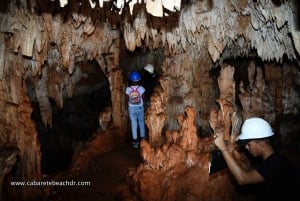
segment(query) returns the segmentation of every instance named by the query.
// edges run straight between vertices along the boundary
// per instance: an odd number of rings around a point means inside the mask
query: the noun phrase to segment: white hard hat
[[[153,65],[149,64],[148,64],[143,68],[151,74],[155,73],[154,72],[154,68]]]
[[[241,134],[238,136],[238,140],[237,143],[241,145],[244,145],[250,141],[254,139],[258,139],[267,138],[273,136],[274,134],[270,125],[268,122],[261,118],[255,117],[246,119],[242,126],[241,130]]]

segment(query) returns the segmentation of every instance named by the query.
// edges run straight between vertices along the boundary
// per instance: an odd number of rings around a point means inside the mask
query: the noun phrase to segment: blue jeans
[[[137,139],[137,128],[139,125],[140,133],[140,137],[143,138],[145,137],[145,131],[144,114],[144,107],[142,106],[136,106],[132,107],[128,107],[129,115],[131,122],[132,135],[133,139]]]

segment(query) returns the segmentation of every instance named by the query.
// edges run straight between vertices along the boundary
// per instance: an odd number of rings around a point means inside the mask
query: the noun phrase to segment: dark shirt
[[[145,70],[143,70],[141,74],[142,76],[142,85],[145,89],[145,99],[146,101],[150,101],[150,97],[157,83],[157,74],[155,73],[151,74]]]
[[[293,195],[292,190],[294,186],[293,177],[293,173],[292,169],[287,161],[282,157],[278,154],[274,153],[265,160],[261,166],[257,168],[258,173],[266,180],[257,186],[257,200],[270,201],[289,201],[293,200]]]

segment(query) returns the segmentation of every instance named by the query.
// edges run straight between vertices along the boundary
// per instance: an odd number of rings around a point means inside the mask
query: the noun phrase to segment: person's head
[[[264,156],[267,150],[268,151],[272,149],[272,148],[271,144],[270,139],[266,138],[262,139],[254,139],[248,142],[245,146],[245,147],[252,156],[256,157],[260,156],[264,157]]]
[[[241,134],[238,136],[237,143],[240,146],[244,146],[248,150],[251,155],[256,156],[260,156],[266,147],[271,147],[270,139],[274,134],[270,125],[268,122],[261,118],[255,117],[245,120],[245,121],[242,126],[241,130]]]
[[[140,74],[136,71],[132,71],[129,76],[130,85],[138,85],[141,79],[141,78]]]

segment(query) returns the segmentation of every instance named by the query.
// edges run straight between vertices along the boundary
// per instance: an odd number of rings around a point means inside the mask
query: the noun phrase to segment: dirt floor
[[[88,163],[83,170],[78,171],[74,174],[69,172],[65,175],[61,174],[58,178],[63,178],[69,181],[89,181],[91,185],[89,186],[57,186],[51,190],[50,201],[66,201],[64,200],[73,201],[111,201],[122,200],[120,193],[123,189],[129,186],[126,183],[126,176],[130,169],[137,167],[141,161],[139,153],[139,149],[134,148],[128,143],[126,144],[120,145],[112,150],[105,153],[100,154],[96,154],[89,159],[87,158]],[[85,159],[84,155],[82,159]]]

